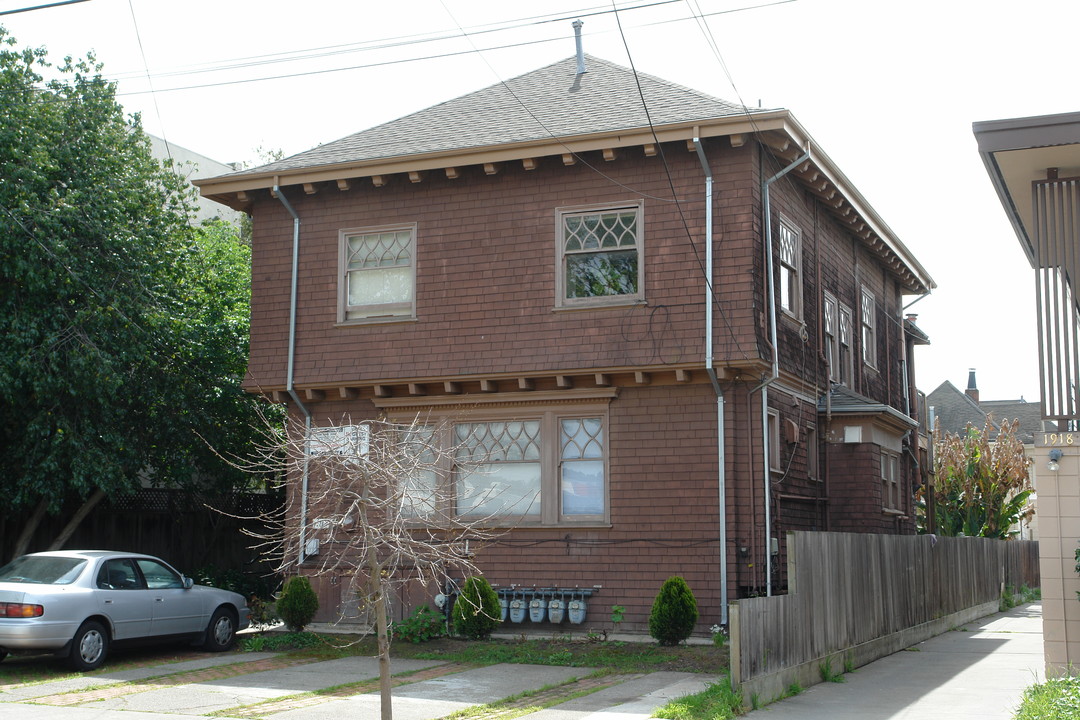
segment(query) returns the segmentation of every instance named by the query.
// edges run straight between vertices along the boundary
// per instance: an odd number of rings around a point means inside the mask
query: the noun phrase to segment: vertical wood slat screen
[[[1073,286],[1078,280],[1078,244],[1080,240],[1080,178],[1033,181],[1034,237],[1037,264],[1036,287],[1042,404],[1043,417],[1049,419],[1074,419],[1080,414],[1080,354],[1077,299]]]

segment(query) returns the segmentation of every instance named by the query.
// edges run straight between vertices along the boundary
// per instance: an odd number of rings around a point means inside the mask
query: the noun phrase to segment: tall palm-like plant
[[[919,500],[923,503],[933,502],[936,519],[936,533],[952,536],[961,535],[1005,539],[1015,536],[1019,532],[1013,529],[1018,523],[1031,517],[1034,511],[1026,505],[1034,491],[1029,480],[1029,465],[1022,442],[1017,436],[1018,421],[1002,422],[995,440],[989,440],[994,427],[992,416],[988,418],[982,431],[969,424],[961,434],[935,433],[935,479],[931,488],[921,488]]]

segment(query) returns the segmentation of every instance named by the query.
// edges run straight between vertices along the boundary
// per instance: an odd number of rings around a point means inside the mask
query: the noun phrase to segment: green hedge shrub
[[[664,582],[654,602],[649,619],[649,634],[662,645],[673,646],[688,638],[692,632],[698,617],[696,600],[690,588],[682,577],[672,576]]]
[[[497,594],[483,577],[469,577],[465,583],[453,607],[453,626],[456,634],[475,640],[487,639],[501,621],[501,609]]]
[[[291,631],[300,632],[311,622],[319,606],[318,598],[307,577],[303,576],[294,576],[287,581],[275,605],[276,613]]]
[[[425,605],[416,608],[412,615],[398,622],[392,624],[393,637],[414,643],[419,643],[445,636],[445,619],[443,615],[434,611],[429,606]]]

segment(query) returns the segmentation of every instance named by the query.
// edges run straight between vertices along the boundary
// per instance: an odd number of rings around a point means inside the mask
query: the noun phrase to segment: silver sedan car
[[[188,639],[210,651],[224,651],[233,645],[236,632],[248,626],[249,614],[244,596],[229,591],[198,585],[158,558],[140,554],[109,551],[56,551],[23,555],[0,569],[0,661],[12,651],[51,652],[67,659],[76,670],[93,670],[103,663],[111,646],[154,639],[169,640]]]

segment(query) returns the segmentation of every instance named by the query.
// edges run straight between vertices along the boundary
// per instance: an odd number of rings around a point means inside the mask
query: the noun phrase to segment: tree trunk
[[[390,653],[385,596],[385,586],[381,573],[381,568],[375,558],[375,553],[372,549],[369,555],[369,570],[372,575],[371,581],[374,589],[373,595],[375,604],[378,644],[379,650],[380,691],[381,720],[392,720],[392,694]]]
[[[97,504],[105,497],[105,493],[101,488],[97,488],[83,503],[82,505],[71,518],[49,547],[48,550],[60,550],[81,523]]]
[[[12,556],[8,559],[13,559],[26,553],[33,535],[45,514],[47,507],[47,500],[43,498],[38,504],[28,518],[16,542]]]

